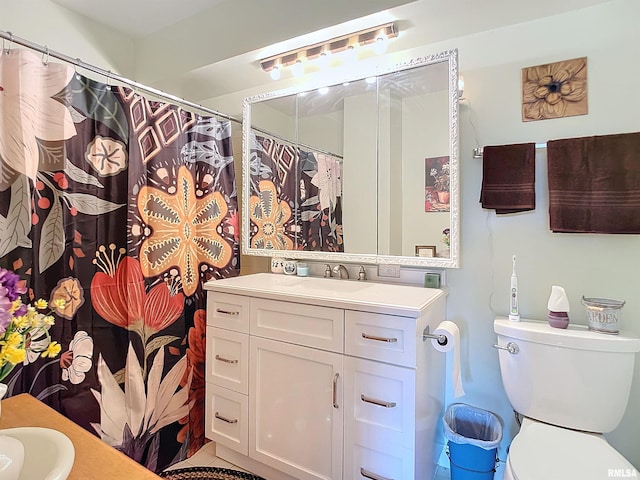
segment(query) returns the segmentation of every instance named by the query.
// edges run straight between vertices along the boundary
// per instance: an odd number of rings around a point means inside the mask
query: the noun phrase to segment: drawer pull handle
[[[234,424],[238,423],[238,419],[234,419],[232,420],[222,416],[217,412],[216,412],[214,416],[218,419],[230,424]]]
[[[393,408],[396,406],[396,402],[389,402],[365,396],[364,394],[361,394],[361,400],[364,402],[373,404],[387,408]]]
[[[369,335],[365,333],[362,333],[362,337],[366,339],[384,342],[390,343],[394,343],[398,341],[398,339],[396,338],[381,337],[377,336]]]
[[[239,360],[235,359],[226,359],[228,358],[220,357],[217,353],[215,356],[216,361],[217,360],[225,363],[232,364],[237,364]]]
[[[363,477],[374,480],[394,480],[390,478],[378,475],[372,472],[368,471],[361,467],[360,469],[360,473]]]
[[[237,311],[233,311],[223,310],[217,307],[216,312],[221,314],[235,316],[240,314],[241,313]]]
[[[337,409],[339,408],[339,404],[337,402],[337,384],[339,376],[339,372],[334,375],[333,384],[333,407]]]

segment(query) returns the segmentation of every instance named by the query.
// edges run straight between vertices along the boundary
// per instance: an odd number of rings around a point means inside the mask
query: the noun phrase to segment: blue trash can
[[[497,458],[497,448],[502,438],[502,426],[497,416],[491,412],[460,403],[450,405],[447,409],[444,416],[444,431],[447,444],[451,470],[451,480],[492,480],[494,476]]]

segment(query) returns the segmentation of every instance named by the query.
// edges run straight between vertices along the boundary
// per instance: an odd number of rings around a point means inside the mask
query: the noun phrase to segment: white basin
[[[291,277],[283,276],[277,283],[285,287],[306,290],[315,290],[339,292],[356,292],[370,287],[372,283],[357,281],[353,281],[312,277]]]
[[[0,430],[0,436],[6,436],[20,441],[23,446],[24,454],[24,462],[18,476],[5,476],[4,472],[0,470],[0,478],[27,480],[63,480],[67,478],[72,468],[75,456],[75,452],[73,444],[67,436],[55,430],[38,427],[20,427]],[[8,455],[19,455],[19,448]],[[15,443],[8,439],[5,439],[6,444]]]

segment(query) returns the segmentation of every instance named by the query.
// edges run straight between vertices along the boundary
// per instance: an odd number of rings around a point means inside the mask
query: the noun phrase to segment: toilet
[[[614,430],[620,422],[626,409],[631,387],[636,352],[640,351],[640,339],[623,335],[611,335],[589,331],[586,326],[571,325],[566,329],[553,328],[547,322],[525,321],[514,322],[504,318],[497,318],[494,322],[502,381],[509,400],[514,410],[523,416],[521,428],[509,447],[503,480],[600,480],[610,478],[639,478],[640,472],[607,442],[602,434]]]

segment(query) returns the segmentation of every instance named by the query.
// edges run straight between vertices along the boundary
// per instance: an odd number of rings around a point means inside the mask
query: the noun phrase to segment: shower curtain
[[[287,250],[300,250],[344,252],[342,224],[341,187],[341,167],[339,158],[316,151],[308,151],[298,146],[252,132],[250,158],[251,180],[250,191],[250,235],[252,248]]]
[[[51,338],[62,345],[62,353],[56,359],[28,358],[5,379],[11,394],[29,392],[153,471],[159,471],[197,451],[204,441],[205,281],[239,274],[237,199],[232,156],[230,123],[188,112],[174,105],[149,100],[129,89],[111,87],[80,75],[67,65],[43,62],[41,56],[22,49],[0,53],[0,267],[11,269],[27,282],[29,298],[65,299],[64,308],[57,308]]]

